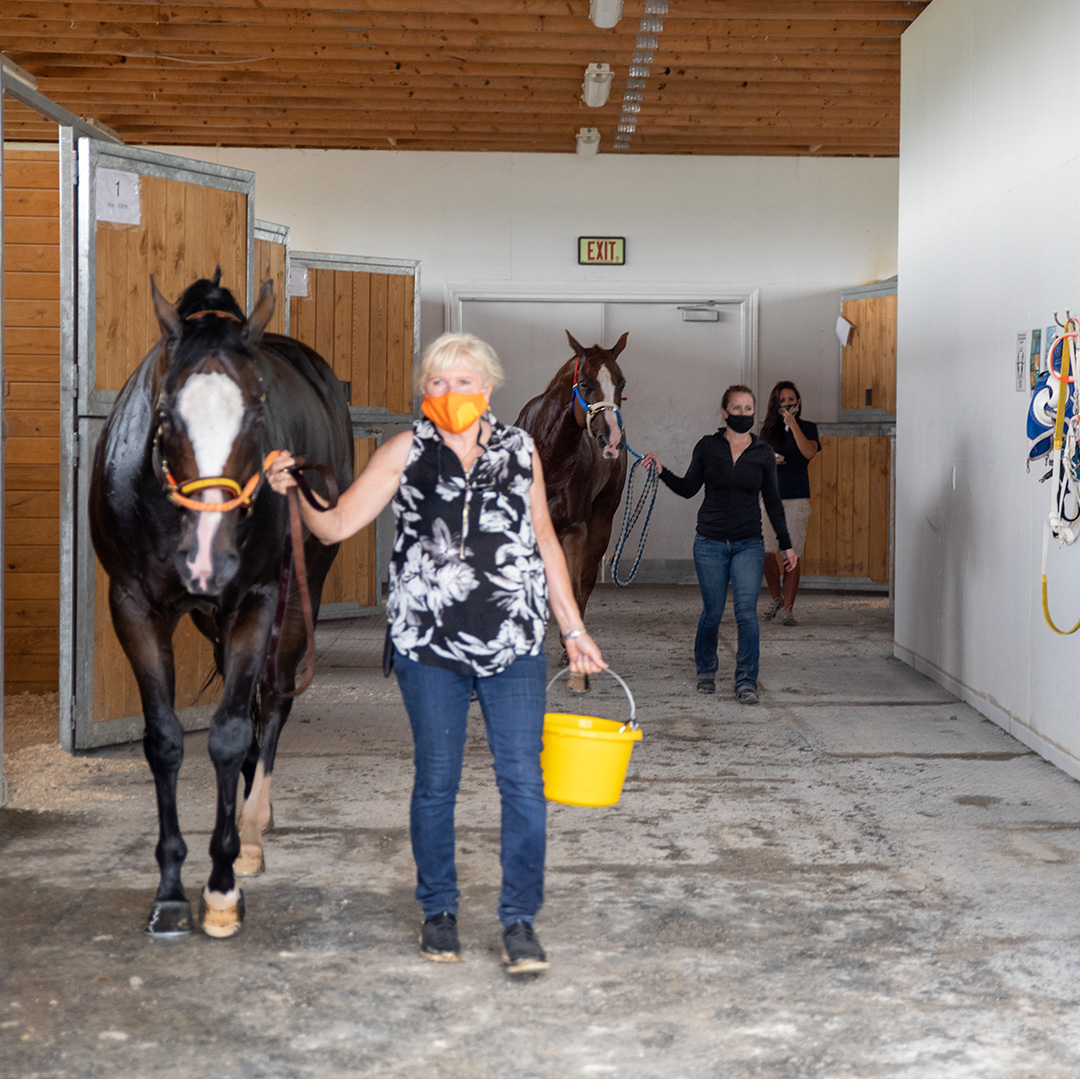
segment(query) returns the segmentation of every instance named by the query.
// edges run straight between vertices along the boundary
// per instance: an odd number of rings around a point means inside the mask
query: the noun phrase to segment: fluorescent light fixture
[[[590,63],[585,70],[584,81],[582,85],[582,99],[588,107],[601,107],[608,101],[613,76],[609,63]]]
[[[637,35],[636,42],[636,48],[640,50],[654,50],[658,48],[658,35],[654,33],[642,33]]]
[[[576,136],[576,152],[578,156],[588,157],[594,156],[598,153],[600,138],[600,131],[594,127],[581,127]]]
[[[647,65],[652,63],[654,56],[653,50],[641,49],[636,49],[633,54],[632,60],[634,65]]]
[[[599,28],[610,28],[615,26],[620,20],[622,13],[622,0],[590,0],[590,20]]]
[[[36,91],[39,88],[35,77],[5,56],[0,56],[0,62],[2,62],[2,69],[4,74]]]
[[[631,65],[629,69],[629,74],[632,78],[639,79],[648,79],[650,72],[650,68],[646,65]]]
[[[645,13],[648,15],[662,15],[668,13],[668,0],[645,0]]]

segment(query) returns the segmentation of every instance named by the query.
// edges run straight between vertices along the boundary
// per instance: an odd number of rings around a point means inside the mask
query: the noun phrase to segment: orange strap
[[[165,473],[167,484],[166,493],[168,498],[177,505],[193,511],[224,513],[240,507],[250,506],[254,494],[265,472],[273,462],[280,455],[280,451],[274,450],[269,453],[264,460],[260,469],[242,488],[237,481],[227,477],[199,478],[178,485],[170,473]],[[205,490],[223,490],[233,492],[234,498],[221,502],[208,502],[188,497],[191,493]]]

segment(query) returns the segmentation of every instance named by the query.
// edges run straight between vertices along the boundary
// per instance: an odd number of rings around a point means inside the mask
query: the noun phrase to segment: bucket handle
[[[632,693],[624,679],[608,667],[601,672],[612,676],[620,685],[628,698],[630,709],[630,719],[619,731],[625,730],[628,726],[632,730],[638,730],[639,726],[636,722],[636,704]],[[556,672],[547,685],[548,691],[561,675],[571,671],[568,665]]]

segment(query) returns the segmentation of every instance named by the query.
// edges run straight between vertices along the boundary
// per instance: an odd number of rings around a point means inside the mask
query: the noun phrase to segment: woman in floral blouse
[[[416,384],[423,394],[422,419],[381,446],[332,511],[316,512],[301,502],[305,524],[326,544],[342,541],[370,523],[390,501],[398,524],[390,566],[387,611],[394,666],[415,739],[415,775],[410,812],[411,839],[417,867],[417,896],[426,917],[420,935],[420,955],[436,962],[460,960],[457,916],[459,895],[454,858],[454,810],[462,766],[469,701],[474,693],[483,712],[502,804],[501,857],[503,880],[498,912],[503,928],[503,956],[510,974],[539,972],[549,965],[532,926],[543,899],[546,811],[540,762],[546,682],[544,640],[549,604],[563,634],[572,671],[590,673],[606,667],[599,648],[584,629],[549,515],[541,463],[529,434],[498,422],[488,408],[491,391],[502,383],[502,370],[491,347],[469,334],[445,334],[425,350]],[[272,488],[281,494],[295,483],[286,470],[295,462],[285,453],[267,471]]]

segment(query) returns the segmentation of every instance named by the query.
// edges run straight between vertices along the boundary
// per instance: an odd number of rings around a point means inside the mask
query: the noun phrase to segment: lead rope
[[[626,502],[621,530],[609,563],[613,581],[620,588],[628,587],[635,576],[642,558],[647,538],[649,525],[659,486],[659,469],[647,468],[643,487],[631,512],[631,505],[635,471],[644,456],[632,450],[627,443],[627,451],[635,457],[627,481]],[[648,505],[638,542],[637,555],[624,581],[619,579],[619,566],[626,544],[645,506],[647,499]]]
[[[306,463],[302,457],[296,457],[296,464],[288,470],[297,482],[297,486],[286,491],[290,526],[283,548],[279,585],[278,601],[268,649],[267,678],[272,689],[284,697],[295,697],[307,689],[313,679],[315,658],[313,609],[310,596],[304,553],[301,516],[299,499],[301,492],[311,507],[321,512],[335,508],[339,494],[335,478],[327,466]],[[306,641],[306,665],[303,680],[291,691],[282,691],[277,689],[277,659],[287,606],[287,600],[293,568],[296,575],[305,627]],[[302,474],[306,470],[318,471],[327,483],[329,498],[326,506],[319,503]]]

